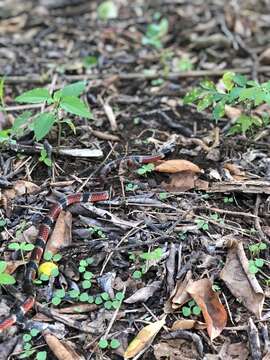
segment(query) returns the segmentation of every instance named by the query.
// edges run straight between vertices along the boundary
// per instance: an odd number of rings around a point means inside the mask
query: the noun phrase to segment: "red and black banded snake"
[[[7,317],[0,321],[0,333],[18,322],[22,322],[25,314],[33,308],[36,298],[33,289],[33,281],[36,276],[39,264],[41,260],[47,241],[53,226],[60,212],[69,206],[76,203],[85,203],[89,202],[93,203],[107,200],[109,197],[109,193],[106,191],[102,192],[93,192],[77,193],[66,196],[52,206],[49,212],[45,217],[39,228],[38,236],[35,242],[35,246],[31,254],[30,259],[26,267],[25,277],[23,288],[27,295],[25,300],[18,306],[16,310]],[[172,151],[167,149],[155,155],[143,156],[139,155],[129,156],[115,160],[105,165],[101,171],[100,175],[103,179],[112,171],[117,168],[121,163],[131,167],[158,161],[165,157],[165,156]]]

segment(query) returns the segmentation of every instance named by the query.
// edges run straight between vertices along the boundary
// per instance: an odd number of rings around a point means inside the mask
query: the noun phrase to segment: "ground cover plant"
[[[166,1],[98,1],[48,0],[32,1],[4,0],[0,15],[0,359],[151,359],[267,359],[270,353],[268,337],[269,319],[269,196],[270,192],[269,163],[270,66],[268,4],[264,1]]]

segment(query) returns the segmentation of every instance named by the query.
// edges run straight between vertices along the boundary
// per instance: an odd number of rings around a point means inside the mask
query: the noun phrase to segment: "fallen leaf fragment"
[[[162,319],[148,325],[143,328],[131,342],[128,346],[128,347],[124,354],[124,358],[128,359],[133,357],[145,350],[150,346],[155,337],[164,325],[165,325],[166,318],[165,315]]]
[[[232,120],[236,120],[241,114],[242,113],[240,109],[226,105],[225,106],[225,114],[228,118]]]
[[[247,360],[249,357],[249,350],[247,345],[248,344],[244,342],[236,343],[231,343],[230,340],[226,340],[222,346],[219,352],[218,357],[219,359],[234,360],[234,359],[241,360]]]
[[[206,329],[207,326],[206,323],[201,322],[196,320],[188,319],[179,319],[181,320],[176,320],[173,324],[171,328],[172,331],[179,330],[186,330],[195,329],[197,330]]]
[[[160,164],[155,167],[155,171],[161,172],[172,173],[176,173],[185,171],[189,171],[195,173],[201,173],[202,171],[198,166],[191,162],[187,160],[175,159],[177,160],[168,160]]]
[[[47,333],[43,334],[43,335],[48,346],[55,356],[60,360],[84,360],[85,358],[77,353],[70,345],[68,342],[61,341],[55,336],[51,334]]]
[[[68,211],[61,211],[58,217],[53,231],[47,243],[46,247],[46,251],[48,251],[54,254],[58,253],[60,249],[71,244],[72,240],[72,236],[71,232],[72,228],[72,214]]]
[[[163,188],[167,191],[174,192],[182,192],[190,190],[194,188],[195,186],[195,180],[197,177],[194,172],[188,171],[185,171],[181,172],[175,173],[170,177],[170,181],[169,183],[163,182],[162,184]]]
[[[227,321],[227,314],[222,304],[219,299],[218,295],[212,288],[212,283],[209,279],[205,278],[189,284],[186,290],[192,297],[196,302],[201,309],[204,318],[207,325],[207,331],[210,338],[212,340],[218,336],[219,336],[222,331],[226,325]]]
[[[133,304],[131,303],[142,302],[147,301],[160,287],[162,282],[160,281],[156,281],[151,284],[138,290],[132,295],[125,300],[123,301],[126,303]]]
[[[155,359],[160,360],[168,359],[171,360],[191,360],[198,359],[198,353],[194,344],[195,343],[182,339],[172,339],[174,340],[163,341],[155,345],[154,346],[154,353]]]
[[[17,196],[22,196],[22,195],[35,193],[40,191],[40,187],[37,185],[31,182],[23,180],[20,180],[16,181],[12,189],[8,189],[3,192],[3,194],[9,201]]]
[[[257,280],[255,275],[249,272],[249,267],[248,260],[245,254],[244,248],[242,243],[234,239],[230,244],[230,248],[227,257],[225,265],[220,274],[220,278],[224,281],[226,285],[234,296],[243,303],[244,306],[259,318],[261,318],[261,314],[264,302],[265,295],[262,289]]]
[[[7,262],[7,267],[6,265],[5,273],[9,274],[13,274],[19,266],[24,265],[27,263],[27,260],[11,260]]]
[[[182,307],[183,304],[187,302],[190,298],[190,296],[187,292],[186,289],[189,284],[192,283],[192,275],[191,271],[188,271],[183,281],[177,281],[177,283],[173,292],[170,297],[170,298],[166,303],[164,309],[165,313],[170,313]]]

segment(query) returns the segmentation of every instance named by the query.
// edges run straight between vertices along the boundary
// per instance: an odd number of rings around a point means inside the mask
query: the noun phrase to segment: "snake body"
[[[21,305],[16,308],[14,312],[4,319],[0,321],[0,333],[18,322],[22,322],[25,314],[32,309],[35,303],[35,297],[33,289],[33,281],[36,276],[39,264],[41,260],[48,238],[52,230],[52,228],[61,211],[65,209],[69,206],[76,203],[85,203],[89,202],[93,203],[107,200],[109,197],[109,193],[105,191],[106,192],[98,192],[88,193],[90,192],[72,194],[65,197],[53,205],[49,212],[45,217],[39,228],[38,236],[35,242],[35,246],[31,254],[31,256],[26,268],[25,277],[23,288],[28,295]],[[129,156],[112,161],[103,167],[100,174],[103,179],[112,171],[121,165],[132,167],[157,161],[165,157],[168,152],[164,151],[155,155],[143,156],[139,155]]]

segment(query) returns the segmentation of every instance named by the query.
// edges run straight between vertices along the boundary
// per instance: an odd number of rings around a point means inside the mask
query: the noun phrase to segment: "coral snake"
[[[109,197],[109,193],[106,191],[102,192],[93,192],[77,193],[66,196],[53,205],[49,212],[45,217],[39,228],[38,235],[35,242],[35,246],[31,254],[30,259],[26,267],[23,288],[27,295],[25,300],[7,317],[0,321],[0,333],[17,323],[22,323],[25,314],[34,307],[36,297],[33,290],[33,281],[36,276],[38,268],[40,262],[49,236],[53,226],[61,211],[65,209],[69,206],[76,203],[94,203],[107,200]],[[129,156],[114,160],[103,167],[100,173],[101,178],[105,179],[108,174],[119,166],[124,166],[131,167],[158,161],[163,158],[173,150],[170,148],[166,148],[158,154],[146,156],[140,155]]]

